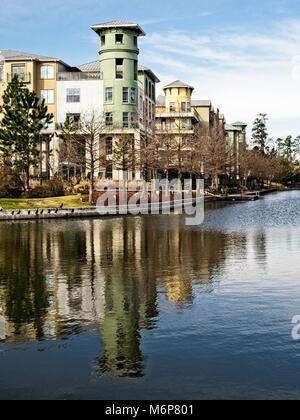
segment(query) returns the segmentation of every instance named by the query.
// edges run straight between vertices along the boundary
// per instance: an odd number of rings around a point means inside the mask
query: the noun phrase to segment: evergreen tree
[[[29,91],[19,79],[17,74],[8,85],[3,96],[3,105],[0,109],[0,112],[4,115],[0,123],[0,151],[5,162],[13,166],[19,171],[24,173],[26,178],[26,188],[29,189],[30,169],[38,165],[40,157],[40,152],[38,147],[42,141],[41,130],[46,128],[53,120],[53,115],[48,113],[48,110],[44,100],[40,101],[34,92]]]
[[[281,139],[280,137],[277,141],[277,144],[278,150],[281,155],[285,157],[291,162],[295,161],[300,153],[300,136],[293,138],[291,135],[286,137],[286,139]]]
[[[266,122],[268,121],[267,114],[259,114],[254,123],[254,125],[252,131],[252,138],[254,147],[262,153],[264,154],[266,152],[268,135]]]

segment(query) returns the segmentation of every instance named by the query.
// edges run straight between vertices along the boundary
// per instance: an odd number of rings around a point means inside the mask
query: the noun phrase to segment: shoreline
[[[102,218],[129,216],[132,214],[100,214],[96,207],[88,207],[86,208],[74,208],[58,209],[54,208],[50,209],[46,209],[2,210],[0,213],[0,222],[8,222],[32,220],[41,221],[39,220],[68,219]],[[214,202],[234,203],[250,201],[254,201],[253,195],[256,194],[259,200],[259,196],[263,196],[277,192],[283,192],[288,190],[270,189],[272,190],[264,190],[243,195],[244,199],[237,199],[243,196],[233,195],[225,197],[217,196],[213,197],[205,197],[205,203],[216,203]]]

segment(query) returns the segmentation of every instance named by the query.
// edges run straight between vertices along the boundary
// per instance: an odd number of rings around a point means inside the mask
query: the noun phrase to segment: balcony
[[[7,81],[8,83],[12,81],[15,75],[16,75],[20,78],[18,79],[24,83],[29,84],[30,84],[32,79],[31,77],[31,73],[22,73],[18,74],[12,73],[7,73]]]
[[[59,72],[57,76],[57,80],[60,81],[71,81],[98,80],[102,80],[102,73],[100,72],[92,72],[88,73],[84,72]]]

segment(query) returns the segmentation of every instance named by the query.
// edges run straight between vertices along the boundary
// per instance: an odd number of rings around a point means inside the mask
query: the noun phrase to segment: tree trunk
[[[29,166],[25,168],[26,180],[26,190],[29,191],[30,187],[30,170]]]
[[[94,183],[94,166],[92,162],[91,166],[90,179],[89,197],[89,204],[92,205],[94,204],[93,201]]]
[[[90,181],[89,194],[89,204],[91,205],[95,204],[93,202],[93,183],[94,182]]]

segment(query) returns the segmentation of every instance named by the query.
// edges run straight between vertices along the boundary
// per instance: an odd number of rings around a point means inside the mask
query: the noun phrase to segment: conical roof
[[[164,87],[164,91],[165,89],[174,88],[188,88],[194,90],[194,87],[191,86],[180,80],[177,80],[172,83]]]

